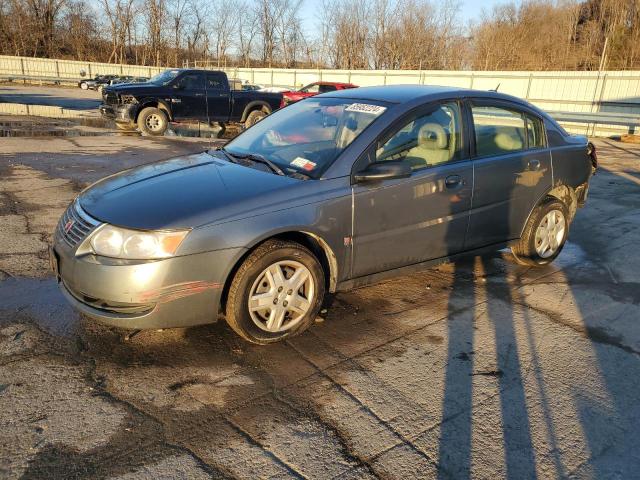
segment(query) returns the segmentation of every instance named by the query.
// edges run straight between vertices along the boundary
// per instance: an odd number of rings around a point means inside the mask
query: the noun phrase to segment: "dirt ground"
[[[106,479],[211,478],[513,478],[638,478],[640,467],[640,213],[640,147],[603,139],[597,142],[602,168],[593,179],[588,205],[578,212],[565,249],[555,264],[538,270],[514,265],[507,251],[446,265],[335,296],[329,310],[306,334],[281,344],[258,348],[237,338],[224,323],[194,328],[142,332],[126,340],[123,332],[83,319],[68,307],[48,269],[46,250],[53,228],[66,205],[86,183],[132,165],[203,150],[210,143],[196,139],[160,139],[126,136],[0,140],[0,478],[102,478]]]

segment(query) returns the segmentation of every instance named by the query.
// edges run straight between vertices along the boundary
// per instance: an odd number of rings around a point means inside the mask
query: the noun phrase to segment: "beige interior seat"
[[[409,150],[405,160],[410,164],[412,169],[416,169],[447,162],[451,159],[452,153],[449,148],[449,140],[448,135],[444,128],[440,125],[435,123],[426,123],[419,129],[417,142],[417,146]]]

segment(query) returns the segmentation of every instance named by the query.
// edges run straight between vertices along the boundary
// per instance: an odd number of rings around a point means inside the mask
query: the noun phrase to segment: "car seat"
[[[434,123],[426,123],[419,129],[417,142],[417,146],[409,150],[405,159],[410,165],[412,169],[416,169],[447,162],[451,159],[452,153],[449,148],[449,136],[445,130],[441,125]]]

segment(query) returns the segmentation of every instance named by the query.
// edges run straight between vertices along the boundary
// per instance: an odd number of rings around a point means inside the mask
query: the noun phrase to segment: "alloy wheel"
[[[157,131],[161,129],[162,127],[162,121],[161,117],[157,114],[151,114],[147,116],[145,120],[145,124],[149,130],[153,131]]]

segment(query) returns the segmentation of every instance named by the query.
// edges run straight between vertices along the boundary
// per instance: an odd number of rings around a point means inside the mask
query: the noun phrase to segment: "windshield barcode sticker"
[[[354,112],[367,113],[375,115],[379,115],[383,113],[386,109],[386,107],[375,105],[370,104],[354,103],[347,107],[344,111],[350,112]]]
[[[299,168],[309,171],[314,169],[316,165],[317,164],[307,159],[301,157],[297,157],[292,161],[291,160],[290,164]]]

